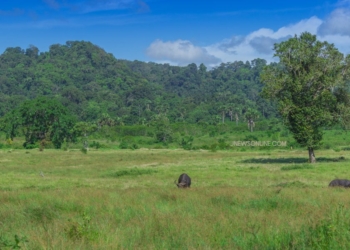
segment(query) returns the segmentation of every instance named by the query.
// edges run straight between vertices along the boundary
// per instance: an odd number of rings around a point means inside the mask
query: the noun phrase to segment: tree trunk
[[[309,163],[316,163],[316,157],[315,159],[314,149],[312,148],[308,148],[309,156]]]
[[[249,119],[248,122],[248,128],[250,128],[250,132],[253,132],[253,128],[255,125],[253,120],[251,119]]]
[[[222,111],[222,122],[224,125],[225,119],[225,111]]]
[[[88,151],[88,138],[87,133],[84,133],[83,145],[84,149]]]
[[[233,117],[233,112],[231,111],[229,111],[230,120],[232,123]]]

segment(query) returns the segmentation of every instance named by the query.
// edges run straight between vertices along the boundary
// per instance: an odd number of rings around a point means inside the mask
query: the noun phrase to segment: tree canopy
[[[286,125],[293,134],[296,141],[301,145],[307,147],[309,154],[309,162],[316,162],[314,151],[321,143],[323,134],[323,128],[329,126],[349,120],[349,107],[350,101],[348,93],[347,76],[349,71],[350,61],[350,56],[345,57],[333,45],[326,42],[318,41],[315,35],[305,32],[286,41],[274,45],[275,54],[280,60],[280,64],[272,64],[265,67],[261,75],[261,80],[265,85],[263,91],[264,96],[277,101],[278,109],[284,120]]]
[[[238,107],[242,110],[237,114],[241,122],[247,109],[252,108],[258,111],[265,119],[276,115],[274,104],[258,96],[263,86],[260,82],[259,75],[266,61],[262,59],[257,59],[250,62],[239,61],[221,64],[217,67],[208,70],[204,65],[190,64],[182,67],[150,62],[119,60],[99,47],[89,42],[83,41],[68,41],[64,44],[52,44],[48,52],[41,52],[34,46],[24,49],[18,47],[6,49],[0,57],[0,117],[19,105],[24,100],[31,100],[40,96],[55,97],[76,116],[80,121],[91,122],[102,119],[102,113],[127,125],[150,123],[155,116],[165,112],[170,122],[187,122],[192,123],[199,122],[216,123],[216,115],[232,119],[232,110]],[[222,110],[222,106],[230,106],[230,110]]]
[[[70,114],[68,109],[63,106],[58,100],[45,97],[39,97],[35,99],[26,101],[17,108],[6,114],[3,120],[2,130],[6,132],[8,138],[13,139],[18,133],[18,129],[22,130],[25,137],[24,147],[29,148],[37,142],[41,142],[43,147],[46,141],[51,141],[56,148],[60,148],[65,139],[71,139],[71,131],[75,123],[75,118]]]

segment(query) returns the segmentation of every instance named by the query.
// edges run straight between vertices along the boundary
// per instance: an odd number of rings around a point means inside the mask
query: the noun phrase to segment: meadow
[[[152,149],[141,148],[137,150],[90,150],[86,155],[79,150],[4,149],[0,151],[0,249],[209,249],[347,249],[350,245],[350,199],[349,190],[341,188],[327,188],[333,178],[350,178],[350,150],[316,150],[317,164],[307,164],[307,151],[302,149],[251,150],[247,151],[221,150],[214,152],[208,150]],[[174,182],[183,171],[192,177],[191,189],[178,189]]]

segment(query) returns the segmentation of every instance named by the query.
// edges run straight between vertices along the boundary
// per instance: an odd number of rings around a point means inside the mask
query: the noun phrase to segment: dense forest
[[[275,117],[277,113],[275,105],[259,96],[262,88],[259,78],[262,69],[266,64],[266,60],[258,59],[248,62],[237,61],[230,63],[223,63],[217,67],[208,70],[205,65],[190,64],[184,67],[148,62],[120,60],[92,43],[83,41],[68,41],[65,45],[55,44],[50,46],[49,52],[41,52],[34,46],[24,49],[19,47],[7,48],[0,57],[0,117],[18,106],[25,101],[41,96],[47,96],[57,99],[82,121],[92,122],[108,116],[118,123],[128,125],[149,123],[157,116],[164,115],[172,122],[200,123],[215,124],[231,121],[240,122],[249,120],[248,116],[254,114],[255,119],[261,119]]]

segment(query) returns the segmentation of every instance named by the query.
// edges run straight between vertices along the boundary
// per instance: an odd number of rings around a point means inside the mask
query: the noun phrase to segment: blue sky
[[[344,54],[350,53],[350,0],[280,0],[247,0],[243,1],[229,0],[185,0],[24,0],[0,0],[0,54],[8,47],[14,47],[18,46],[25,49],[32,45],[38,47],[41,52],[48,51],[51,44],[63,44],[67,41],[78,40],[90,41],[120,59],[147,61],[177,65],[186,65],[193,62],[198,64],[204,63],[208,66],[214,66],[224,62],[232,62],[237,60],[250,61],[256,58],[263,58],[270,62],[274,60],[272,47],[274,43],[282,41],[302,32],[307,31],[317,35],[319,40],[325,40],[334,44]]]

